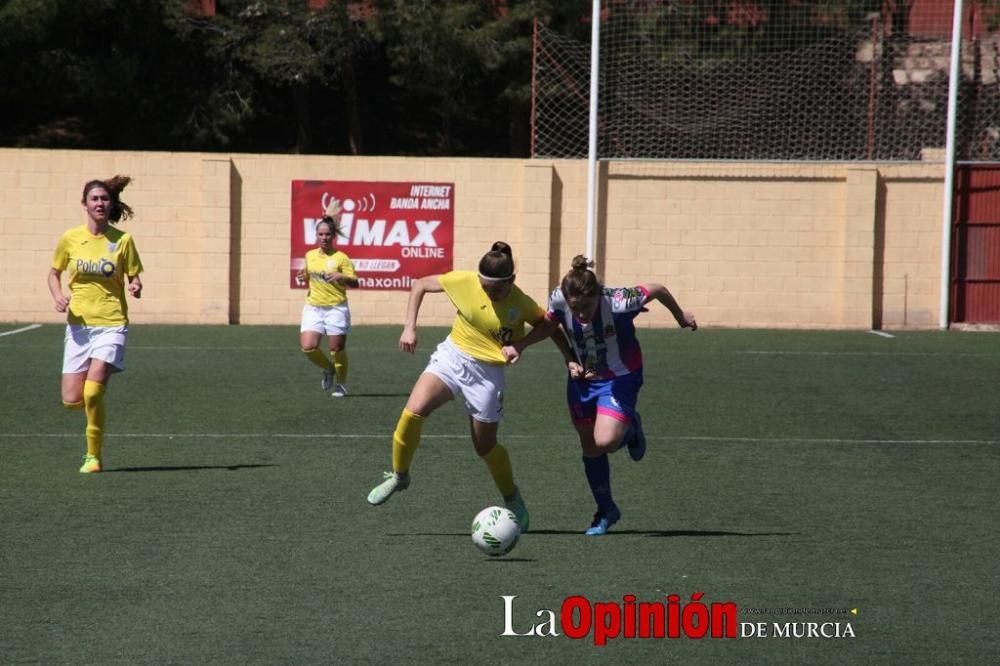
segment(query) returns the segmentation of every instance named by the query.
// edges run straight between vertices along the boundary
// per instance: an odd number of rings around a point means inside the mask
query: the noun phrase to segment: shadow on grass
[[[248,465],[230,465],[208,466],[160,466],[138,467],[128,467],[104,470],[102,473],[126,472],[149,472],[174,471],[224,470],[235,471],[243,469],[249,469],[278,466],[273,464],[250,464]]]
[[[725,531],[697,530],[617,530],[613,529],[603,536],[627,535],[653,537],[726,537],[730,536],[747,537],[790,536],[796,535],[799,533],[775,532],[751,533]],[[542,535],[564,535],[583,536],[583,530],[536,530],[532,529],[525,534],[530,537]],[[393,533],[386,535],[393,537],[413,536],[468,537],[469,533]]]
[[[751,533],[725,531],[703,530],[630,530],[626,529],[620,530],[612,529],[602,536],[633,535],[652,537],[727,537],[731,536],[744,537],[791,536],[797,533],[775,532]],[[533,535],[543,534],[558,535],[570,534],[575,535],[583,535],[583,530],[568,531],[564,530],[532,530],[527,533]]]

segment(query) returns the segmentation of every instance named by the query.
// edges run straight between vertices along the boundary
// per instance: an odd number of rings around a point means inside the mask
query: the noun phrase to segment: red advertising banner
[[[289,285],[293,288],[305,288],[296,282],[295,275],[304,265],[304,253],[316,247],[315,226],[332,198],[339,200],[341,208],[340,227],[343,233],[334,244],[350,257],[357,271],[360,288],[382,290],[408,290],[414,279],[433,274],[449,272],[453,267],[454,219],[454,185],[450,183],[340,181],[319,181],[293,180],[291,186],[291,219]]]

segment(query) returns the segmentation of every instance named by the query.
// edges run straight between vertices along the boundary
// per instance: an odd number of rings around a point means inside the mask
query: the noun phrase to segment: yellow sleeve
[[[342,253],[339,269],[339,272],[343,274],[346,277],[352,279],[356,279],[357,277],[356,271],[352,262],[346,254]]]
[[[60,239],[54,252],[51,267],[59,271],[64,271],[67,267],[69,263],[68,245],[65,233]]]
[[[539,305],[533,298],[525,294],[524,297],[526,302],[524,303],[525,321],[533,327],[537,326],[545,316],[546,310]]]
[[[439,276],[438,281],[448,297],[455,306],[460,310],[466,302],[470,300],[471,286],[471,279],[475,279],[475,286],[479,287],[478,276],[470,271],[450,271]]]
[[[513,300],[519,312],[519,321],[513,324],[512,329],[512,340],[521,340],[525,335],[525,323],[535,328],[544,318],[545,314],[545,310],[540,307],[537,302],[518,288]]]
[[[133,239],[130,234],[126,240],[125,246],[122,253],[122,257],[126,276],[133,276],[137,275],[143,271],[143,267],[136,247]]]
[[[450,295],[451,291],[457,288],[461,280],[463,271],[450,271],[450,272],[439,275],[438,280],[442,288]]]

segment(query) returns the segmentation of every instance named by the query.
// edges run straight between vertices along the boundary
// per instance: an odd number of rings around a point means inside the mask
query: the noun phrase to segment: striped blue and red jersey
[[[550,296],[546,317],[560,324],[578,360],[587,372],[595,372],[593,379],[608,379],[628,374],[642,368],[642,356],[634,325],[634,318],[644,310],[650,296],[648,291],[643,285],[633,287],[615,288],[605,286],[592,322],[583,323],[576,319],[569,307],[561,288],[557,287]]]

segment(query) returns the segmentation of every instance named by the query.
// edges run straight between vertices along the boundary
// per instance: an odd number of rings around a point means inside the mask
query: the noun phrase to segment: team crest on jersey
[[[604,337],[606,338],[615,337],[615,328],[613,324],[607,324],[604,328]]]
[[[631,287],[629,288],[619,288],[615,289],[612,295],[612,299],[615,306],[621,307],[631,300],[640,298],[642,292],[637,288]]]
[[[508,314],[509,318],[508,321],[516,321],[520,313],[519,309],[515,308],[510,308]]]
[[[115,241],[109,241],[107,246],[110,253],[114,253],[117,249],[118,243]]]
[[[331,270],[335,268],[336,266],[336,262],[331,258],[326,260],[326,268]]]

